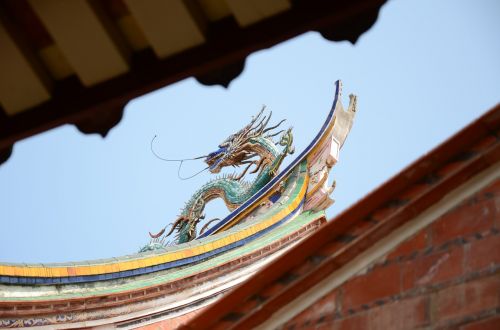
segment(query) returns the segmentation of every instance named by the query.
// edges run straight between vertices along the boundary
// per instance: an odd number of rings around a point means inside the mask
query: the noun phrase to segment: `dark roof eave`
[[[82,133],[97,133],[103,136],[121,120],[124,107],[129,100],[194,75],[199,82],[208,85],[220,84],[226,86],[243,71],[246,56],[253,52],[270,47],[288,39],[309,31],[318,31],[326,38],[333,41],[348,40],[354,43],[362,33],[368,30],[376,21],[380,8],[387,0],[352,1],[341,0],[337,1],[316,1],[312,4],[307,1],[294,1],[292,9],[246,28],[240,28],[232,18],[210,25],[206,43],[171,57],[161,60],[157,59],[149,50],[133,56],[130,71],[118,77],[88,88],[83,87],[75,77],[57,83],[51,100],[39,106],[9,117],[0,109],[0,164],[8,159],[11,153],[13,144],[17,141],[64,124],[75,124]]]

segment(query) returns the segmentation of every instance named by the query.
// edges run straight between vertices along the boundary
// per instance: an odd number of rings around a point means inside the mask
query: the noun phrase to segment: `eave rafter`
[[[288,39],[309,31],[318,31],[326,38],[333,41],[348,40],[354,43],[362,33],[369,29],[377,19],[378,13],[385,0],[357,1],[319,1],[291,1],[288,9],[282,11],[268,18],[252,23],[253,17],[238,17],[237,12],[238,8],[233,8],[233,15],[214,21],[196,19],[196,27],[190,27],[198,39],[186,49],[181,51],[182,45],[176,47],[170,56],[164,48],[149,47],[142,49],[116,53],[124,59],[123,65],[112,78],[95,83],[82,83],[82,77],[66,71],[69,76],[61,80],[52,80],[50,87],[50,99],[38,105],[9,116],[4,109],[0,108],[0,163],[8,159],[15,142],[64,124],[74,124],[82,133],[97,133],[103,136],[121,120],[124,107],[129,100],[144,94],[186,78],[193,76],[201,83],[207,85],[219,84],[227,87],[231,81],[242,72],[246,57],[253,52],[270,47]],[[5,18],[9,11],[9,0],[2,0],[0,4],[1,16]],[[188,2],[196,6],[190,6],[189,12],[198,17],[200,12],[200,2]],[[144,8],[130,7],[132,13],[139,12]],[[115,1],[110,3],[127,4],[128,2]],[[146,37],[153,33],[145,29]],[[97,3],[91,2],[93,7],[95,11]],[[115,43],[118,38],[109,38]],[[100,12],[100,23],[103,18]],[[181,7],[180,12],[185,13]]]

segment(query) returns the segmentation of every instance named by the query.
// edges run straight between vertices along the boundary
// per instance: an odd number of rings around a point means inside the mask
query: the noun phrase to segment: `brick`
[[[500,307],[500,277],[496,274],[490,277],[480,279],[465,284],[465,301],[466,303],[465,308],[469,311],[480,311],[492,308]]]
[[[427,247],[428,234],[428,230],[424,229],[409,239],[402,243],[391,252],[387,257],[388,261],[398,257],[403,256],[408,256],[414,252],[422,250]]]
[[[369,304],[386,297],[398,294],[401,290],[400,279],[400,266],[397,264],[393,264],[383,267],[376,267],[367,273],[354,278],[344,284],[342,288],[343,290],[343,295],[342,308],[344,312],[348,309],[357,307],[363,304]]]
[[[494,226],[494,222],[499,215],[499,211],[496,205],[496,198],[479,198],[480,193],[468,199],[464,204],[463,204],[445,214],[432,225],[432,244],[436,246],[449,241],[462,237],[489,230]]]
[[[369,321],[368,314],[365,312],[339,320],[334,321],[333,324],[326,324],[319,329],[324,329],[347,330],[364,330],[369,328]]]
[[[482,320],[476,321],[460,327],[460,330],[498,330],[500,327],[500,315],[498,315]]]
[[[333,318],[331,316],[335,315],[338,309],[337,302],[338,291],[332,291],[323,297],[290,320],[284,327],[285,329],[288,325],[295,324],[303,324],[307,320],[317,320],[323,317]]]
[[[486,278],[482,278],[469,282],[456,285],[439,291],[432,296],[436,319],[439,322],[452,320],[474,315],[484,311],[500,307],[499,302],[500,278],[497,274]]]
[[[467,246],[466,250],[466,268],[467,272],[479,271],[486,268],[500,265],[500,235],[491,235],[479,240],[474,240]]]
[[[435,309],[435,314],[437,314],[437,320],[445,320],[453,318],[459,315],[455,312],[463,308],[465,296],[464,291],[464,285],[460,284],[446,289],[438,292],[432,297],[433,301],[433,305]]]
[[[405,329],[411,329],[424,326],[429,324],[429,320],[427,311],[428,301],[427,297],[420,296],[420,297],[411,298],[397,301],[374,308],[369,311],[369,318],[370,330]]]
[[[462,246],[454,246],[451,250],[439,252],[427,255],[422,255],[413,260],[402,263],[402,287],[403,291],[409,290],[413,288],[440,283],[462,276],[464,270],[463,263],[464,255]]]

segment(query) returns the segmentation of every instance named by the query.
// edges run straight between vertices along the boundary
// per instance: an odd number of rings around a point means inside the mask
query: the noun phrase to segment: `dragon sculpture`
[[[166,227],[156,234],[150,234],[151,242],[140,250],[141,252],[163,247],[165,238],[177,230],[176,243],[180,244],[193,240],[197,235],[197,224],[206,217],[203,212],[206,204],[213,199],[222,198],[225,204],[231,212],[247,200],[278,174],[279,167],[286,156],[294,153],[292,129],[282,130],[274,132],[285,120],[271,127],[267,127],[273,112],[263,116],[264,108],[244,127],[235,134],[231,135],[219,145],[219,149],[204,158],[210,172],[215,174],[220,172],[222,168],[231,166],[233,167],[246,166],[239,175],[229,175],[217,178],[207,183],[194,193],[185,206],[176,220],[172,223],[169,231],[165,235]],[[252,183],[241,180],[252,166],[256,167],[248,173],[258,173]],[[219,219],[212,219],[201,229],[200,234],[214,221]],[[272,138],[282,133],[278,143],[274,142]],[[283,147],[281,151],[279,146]]]

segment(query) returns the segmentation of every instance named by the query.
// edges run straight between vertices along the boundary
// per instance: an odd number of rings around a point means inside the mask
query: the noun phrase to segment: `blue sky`
[[[156,231],[175,218],[183,204],[197,188],[212,177],[206,173],[186,182],[178,180],[176,165],[158,161],[149,150],[150,139],[157,133],[156,150],[166,157],[192,157],[213,151],[222,140],[245,124],[266,103],[276,121],[287,117],[286,125],[293,126],[297,151],[303,149],[315,135],[331,106],[334,80],[342,79],[344,86],[344,105],[348,100],[347,94],[353,93],[359,96],[357,118],[332,175],[338,183],[333,195],[337,202],[326,212],[333,217],[499,102],[500,78],[500,5],[499,1],[401,0],[391,1],[383,7],[377,23],[353,45],[347,42],[328,42],[316,33],[308,33],[248,57],[244,72],[227,88],[202,86],[193,79],[187,79],[134,100],[127,105],[122,122],[103,139],[96,135],[84,135],[67,125],[17,143],[9,161],[0,167],[0,196],[1,216],[0,262],[52,262],[113,257],[135,252],[148,241],[147,231]],[[208,215],[223,215],[225,211],[221,202],[208,207]],[[185,175],[202,168],[204,164],[194,162],[182,170]]]

